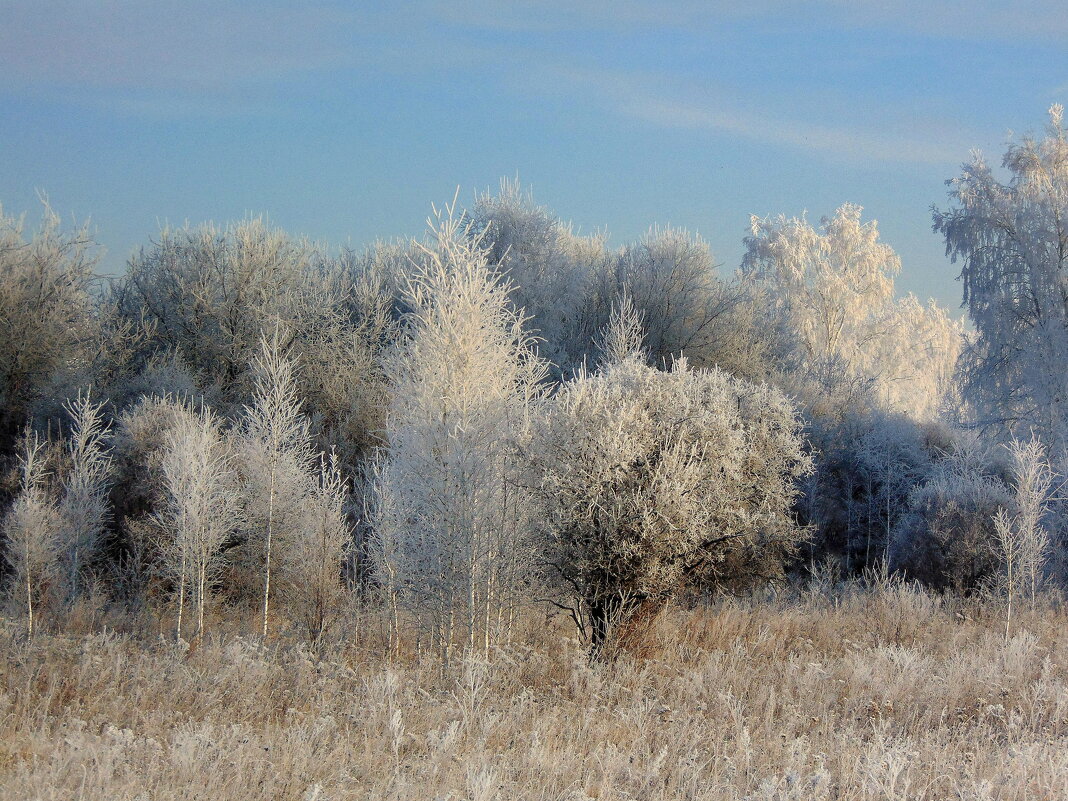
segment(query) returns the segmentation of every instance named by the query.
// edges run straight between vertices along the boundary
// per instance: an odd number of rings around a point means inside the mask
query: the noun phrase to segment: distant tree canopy
[[[803,219],[780,217],[776,219],[752,218],[752,233],[747,239],[742,271],[766,291],[769,317],[784,334],[777,341],[786,349],[779,353],[793,382],[800,381],[811,386],[805,393],[832,394],[848,383],[859,384],[879,407],[920,417],[935,416],[952,380],[963,332],[933,300],[925,307],[912,294],[898,300],[894,294],[894,276],[900,271],[900,259],[888,245],[879,242],[876,222],[861,223],[861,207],[849,204],[840,207],[833,217],[823,219],[819,232]]]

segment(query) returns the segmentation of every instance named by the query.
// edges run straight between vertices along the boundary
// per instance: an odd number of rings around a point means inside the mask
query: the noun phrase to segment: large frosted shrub
[[[157,241],[134,257],[116,292],[118,310],[129,320],[143,320],[150,333],[144,345],[150,352],[177,352],[196,376],[205,393],[217,397],[223,411],[236,416],[253,395],[255,374],[249,367],[259,350],[261,332],[279,325],[287,338],[281,345],[296,357],[301,398],[307,403],[314,433],[325,444],[338,446],[347,462],[355,462],[374,442],[380,419],[382,378],[374,360],[388,329],[387,305],[374,286],[353,276],[347,257],[331,258],[307,241],[293,239],[256,219],[222,229],[209,226],[162,231]]]
[[[895,527],[891,548],[891,563],[894,569],[931,587],[972,594],[996,575],[999,565],[995,519],[999,512],[1013,507],[1012,491],[987,460],[975,451],[963,450],[938,461],[927,481],[915,487],[909,497],[909,509]]]
[[[627,337],[610,335],[608,352],[616,356],[592,374],[584,372],[562,386],[538,424],[532,452],[542,472],[541,494],[550,543],[547,557],[563,587],[575,600],[574,617],[587,628],[595,651],[604,645],[613,624],[627,621],[642,605],[657,604],[688,587],[743,588],[781,575],[784,561],[805,537],[790,515],[798,479],[808,470],[798,419],[790,402],[776,389],[735,379],[720,370],[696,371],[680,360],[666,373],[643,364],[639,350],[618,344]],[[634,329],[621,313],[612,327]]]

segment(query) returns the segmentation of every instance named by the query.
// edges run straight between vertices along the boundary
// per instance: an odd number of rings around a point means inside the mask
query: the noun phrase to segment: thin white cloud
[[[751,98],[741,99],[726,88],[686,84],[661,76],[632,72],[546,67],[538,84],[544,92],[565,95],[586,104],[597,103],[611,112],[663,128],[689,129],[734,135],[747,140],[797,148],[852,161],[874,160],[888,162],[931,164],[955,164],[964,160],[975,141],[974,135],[949,122],[938,120],[926,113],[876,117],[868,110],[855,106],[851,120],[847,118],[851,109],[834,109],[808,98],[805,106],[822,120],[815,122],[780,100],[770,99],[758,104]]]

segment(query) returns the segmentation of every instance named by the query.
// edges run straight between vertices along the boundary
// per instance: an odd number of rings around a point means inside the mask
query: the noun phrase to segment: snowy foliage
[[[1001,508],[994,521],[1001,560],[1001,569],[998,585],[1007,600],[1007,629],[1011,621],[1012,603],[1017,598],[1028,598],[1033,609],[1039,591],[1044,583],[1046,563],[1051,551],[1050,536],[1045,524],[1054,482],[1054,475],[1041,442],[1034,438],[1025,443],[1013,439],[1007,446],[1011,460],[1014,494],[1012,510]]]
[[[474,210],[472,232],[485,238],[491,263],[500,263],[515,286],[513,302],[530,316],[529,329],[540,338],[539,349],[556,367],[557,376],[568,376],[583,363],[593,362],[591,345],[624,294],[629,295],[646,328],[645,346],[650,364],[662,366],[683,355],[697,367],[717,366],[750,379],[768,376],[769,347],[766,327],[756,319],[756,297],[747,282],[724,282],[718,275],[710,248],[704,240],[678,228],[653,228],[640,241],[616,251],[607,250],[605,236],[579,237],[546,208],[536,206],[530,193],[522,191],[517,182],[503,181],[498,195],[480,194]]]
[[[235,414],[251,399],[255,376],[249,367],[259,350],[261,332],[279,325],[288,338],[282,345],[300,359],[300,393],[318,412],[313,424],[323,443],[337,445],[351,462],[373,443],[377,409],[381,407],[381,380],[374,359],[388,328],[387,304],[374,285],[352,274],[350,258],[331,259],[307,241],[295,240],[255,219],[220,230],[210,225],[161,232],[159,241],[133,258],[117,293],[119,310],[128,319],[143,320],[151,333],[146,346],[152,349],[177,352],[197,376],[206,393],[217,396],[227,412]]]
[[[285,542],[279,566],[282,592],[288,603],[290,614],[296,619],[302,621],[305,629],[313,639],[320,637],[329,625],[341,613],[343,601],[342,567],[353,545],[353,530],[349,520],[350,495],[347,482],[342,472],[339,459],[335,453],[328,456],[321,454],[310,491],[303,500],[299,526],[290,539]]]
[[[748,378],[764,378],[768,375],[769,343],[766,332],[760,333],[754,315],[755,296],[746,282],[724,282],[718,275],[710,247],[704,240],[682,229],[654,228],[638,242],[623,249],[602,286],[601,295],[612,303],[623,294],[629,295],[643,320],[645,349],[650,363],[657,366],[669,365],[675,358],[684,357],[695,367],[718,366],[735,375]]]
[[[927,418],[937,412],[952,375],[961,343],[961,327],[932,301],[926,308],[911,296],[899,301],[894,299],[894,277],[900,269],[900,260],[889,246],[878,241],[876,222],[861,223],[861,206],[846,204],[816,230],[802,218],[752,218],[742,270],[767,290],[772,319],[786,334],[780,341],[792,343],[789,350],[781,355],[785,364],[813,387],[805,394],[816,395],[835,393],[840,385],[859,381],[882,408]]]
[[[531,194],[522,190],[517,181],[503,180],[497,196],[486,193],[479,196],[473,211],[473,223],[469,228],[470,235],[484,243],[489,264],[501,266],[513,286],[512,302],[530,318],[528,328],[541,339],[541,353],[564,372],[580,364],[599,325],[596,304],[591,304],[599,281],[610,260],[603,236],[580,237],[549,210],[535,205]]]
[[[510,301],[510,284],[494,271],[479,240],[450,213],[434,221],[434,243],[406,287],[405,337],[385,363],[393,385],[386,430],[387,446],[376,468],[376,574],[394,612],[407,611],[438,646],[447,649],[458,634],[474,649],[508,636],[513,609],[528,598],[532,570],[531,509],[516,448],[527,427],[530,404],[537,398],[546,367],[536,356],[521,317]]]
[[[277,560],[276,550],[295,538],[294,533],[302,524],[304,502],[311,488],[308,479],[314,458],[307,417],[302,412],[292,363],[282,351],[282,333],[277,325],[271,335],[262,335],[261,351],[254,361],[254,403],[244,411],[242,435],[238,444],[250,535],[249,543],[262,561],[262,636],[267,637],[271,594],[272,556]]]
[[[512,636],[520,607],[538,600],[564,606],[599,650],[620,623],[624,636],[680,593],[749,590],[826,561],[854,576],[883,564],[937,589],[968,593],[993,588],[1012,603],[1035,597],[1068,556],[1051,484],[1068,459],[1068,386],[1057,367],[1068,362],[1068,136],[1056,107],[1047,137],[1010,146],[1003,183],[978,157],[953,184],[951,208],[933,219],[960,268],[974,336],[934,304],[894,294],[900,260],[856,205],[843,205],[830,219],[753,218],[740,273],[722,278],[707,241],[682,229],[654,227],[640,240],[610,250],[606,235],[581,236],[512,181],[478,198],[470,212],[438,214],[427,239],[332,252],[256,221],[163,231],[104,292],[93,292],[93,248],[85,231],[63,232],[49,209],[39,230],[26,237],[21,220],[0,216],[0,517],[8,593],[32,630],[39,610],[91,597],[90,587],[150,605],[176,602],[178,636],[190,607],[203,635],[206,604],[217,590],[238,610],[256,607],[261,635],[296,625],[318,640],[352,602],[381,602],[391,649],[411,630],[419,647],[487,652]]]
[[[57,215],[46,205],[41,226],[27,241],[22,220],[5,216],[0,206],[0,448],[7,448],[24,425],[31,405],[58,373],[75,369],[86,359],[94,337],[93,302],[90,291],[95,261],[87,231],[63,232]]]
[[[58,503],[62,548],[63,572],[69,598],[75,598],[82,591],[89,566],[96,556],[110,518],[108,492],[112,476],[112,460],[105,438],[109,430],[103,418],[103,406],[90,400],[89,395],[85,394],[69,405],[67,409],[72,420],[72,429],[67,444],[69,467],[63,482],[62,496]]]
[[[855,430],[850,453],[853,459],[852,490],[841,494],[848,517],[847,565],[850,571],[857,572],[890,561],[891,540],[898,521],[908,512],[910,495],[913,489],[924,482],[937,456],[929,440],[930,430],[899,414],[875,412],[864,420],[861,430]]]
[[[745,586],[753,577],[773,578],[804,535],[790,515],[798,478],[808,470],[798,419],[790,402],[775,389],[734,379],[720,370],[694,371],[681,359],[666,373],[643,364],[636,347],[612,349],[627,354],[592,373],[583,372],[562,386],[539,421],[532,451],[541,471],[546,524],[551,542],[548,557],[564,586],[581,603],[575,617],[588,616],[594,646],[602,645],[614,620],[625,619],[644,601],[661,601],[690,586]],[[617,315],[617,327],[634,329]]]
[[[1053,106],[1047,136],[1040,141],[1029,137],[1009,147],[1002,162],[1011,177],[1003,184],[978,154],[951,185],[954,207],[934,214],[934,228],[945,236],[947,254],[960,263],[965,302],[977,334],[962,358],[964,392],[978,423],[996,439],[1026,434],[1033,428],[1048,445],[1055,459],[1062,459],[1068,444],[1068,373],[1058,366],[1068,363],[1068,139],[1060,106]]]
[[[163,503],[153,516],[159,531],[166,566],[176,586],[177,602],[176,637],[181,637],[187,595],[195,604],[197,625],[195,633],[198,638],[204,633],[206,608],[211,590],[222,566],[222,547],[227,538],[242,526],[241,496],[233,466],[233,458],[225,440],[219,419],[208,410],[192,410],[176,405],[172,408],[179,413],[176,423],[166,434],[161,463],[163,483]]]
[[[57,577],[60,567],[59,560],[62,544],[59,538],[59,512],[46,484],[46,468],[43,444],[36,435],[27,433],[19,462],[20,472],[19,492],[3,519],[0,528],[4,536],[4,556],[12,572],[11,592],[17,601],[25,605],[28,636],[33,635],[35,621],[34,610],[44,589]]]
[[[261,351],[254,361],[255,384],[253,404],[246,408],[236,443],[238,471],[241,475],[249,536],[246,544],[262,578],[262,636],[267,637],[271,599],[276,592],[290,600],[297,617],[304,615],[313,636],[320,635],[330,616],[330,609],[339,597],[342,563],[352,534],[346,519],[347,489],[336,452],[329,459],[315,452],[308,419],[303,411],[295,376],[295,366],[282,350],[283,335],[278,328],[262,338]]]

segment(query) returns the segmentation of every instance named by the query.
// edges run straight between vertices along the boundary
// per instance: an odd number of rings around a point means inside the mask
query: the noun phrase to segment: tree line
[[[94,274],[96,249],[86,229],[66,231],[49,209],[36,231],[0,211],[0,508],[9,606],[33,628],[92,591],[116,603],[167,611],[176,637],[202,637],[214,600],[255,610],[261,637],[283,621],[319,638],[355,599],[383,612],[392,648],[410,633],[428,650],[486,649],[512,638],[518,614],[535,603],[564,609],[595,652],[638,627],[671,599],[721,592],[745,593],[828,569],[847,576],[883,569],[943,591],[1030,600],[1065,581],[1066,529],[1059,489],[1068,443],[1063,364],[1068,351],[1068,139],[1057,106],[1044,139],[1026,138],[1006,150],[1004,182],[978,157],[951,183],[949,208],[934,211],[933,224],[960,270],[969,329],[936,304],[894,291],[900,260],[857,205],[846,204],[816,226],[803,218],[753,217],[739,269],[725,277],[704,240],[678,228],[653,228],[637,242],[613,249],[604,236],[581,236],[516,183],[434,211],[423,239],[336,252],[258,221],[163,230],[111,281]]]

